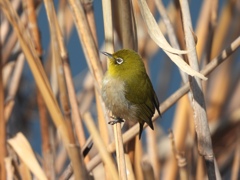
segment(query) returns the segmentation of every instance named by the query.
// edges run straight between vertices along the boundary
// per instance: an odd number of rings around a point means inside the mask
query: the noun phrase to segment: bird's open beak
[[[113,58],[112,54],[105,52],[100,52],[110,58]]]

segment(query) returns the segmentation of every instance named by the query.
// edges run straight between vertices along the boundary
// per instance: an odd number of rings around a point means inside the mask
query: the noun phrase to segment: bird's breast
[[[108,76],[110,75],[106,75],[103,80],[102,88],[102,92],[101,92],[103,100],[104,101],[107,108],[111,111],[114,116],[119,117],[125,119],[130,119],[134,121],[135,121],[136,117],[136,113],[137,111],[136,106],[127,100],[125,96],[125,82],[122,80],[118,78],[113,78]]]

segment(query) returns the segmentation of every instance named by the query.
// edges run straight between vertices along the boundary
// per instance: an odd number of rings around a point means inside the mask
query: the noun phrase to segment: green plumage
[[[155,107],[160,115],[158,98],[157,97],[150,80],[147,74],[141,57],[133,50],[124,49],[114,53],[113,55],[107,53],[103,53],[108,56],[110,60],[107,73],[104,77],[102,91],[102,96],[106,106],[110,110],[111,110],[114,116],[130,121],[139,122],[140,127],[139,138],[141,137],[142,131],[145,122],[149,125],[151,129],[154,129],[152,122],[152,118],[155,112]]]

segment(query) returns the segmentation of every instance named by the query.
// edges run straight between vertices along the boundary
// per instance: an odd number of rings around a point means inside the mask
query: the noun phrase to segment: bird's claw
[[[110,117],[114,120],[108,122],[108,124],[113,125],[117,123],[120,123],[125,121],[121,118],[112,116]]]

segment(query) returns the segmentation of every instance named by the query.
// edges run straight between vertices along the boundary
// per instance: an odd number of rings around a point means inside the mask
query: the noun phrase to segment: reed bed
[[[63,180],[68,179],[167,179],[229,179],[236,180],[240,178],[240,72],[239,50],[240,42],[240,2],[236,0],[203,0],[196,20],[196,27],[193,26],[193,9],[195,1],[169,1],[166,7],[161,0],[102,0],[104,43],[99,42],[97,21],[100,19],[94,10],[95,2],[90,0],[60,0],[56,2],[49,0],[0,0],[0,55],[1,59],[0,74],[0,179],[59,179]],[[101,98],[101,82],[107,67],[107,60],[99,51],[113,52],[123,48],[133,49],[141,54],[149,75],[156,74],[156,79],[153,83],[160,100],[161,118],[156,112],[153,118],[155,131],[145,126],[144,136],[140,141],[138,137],[139,128],[137,124],[131,127],[120,124],[109,125],[110,116]],[[80,68],[85,60],[87,67],[87,72],[78,71],[77,82],[72,72],[71,62],[76,60],[69,58],[69,48],[67,44],[75,27],[84,57],[77,60]],[[46,17],[45,28],[49,28],[50,37],[48,48],[42,46],[42,34],[38,22],[40,8],[44,8]],[[161,52],[161,66],[152,68],[152,61],[160,61],[157,54]],[[33,81],[25,76],[26,64],[29,68]],[[39,121],[39,132],[35,132],[32,121]],[[168,121],[170,129],[162,129],[163,121]],[[32,141],[30,132],[34,132],[37,138]],[[37,152],[35,144],[29,142],[35,142],[41,150]],[[170,94],[173,83],[176,91]],[[171,116],[165,115],[169,111]]]

